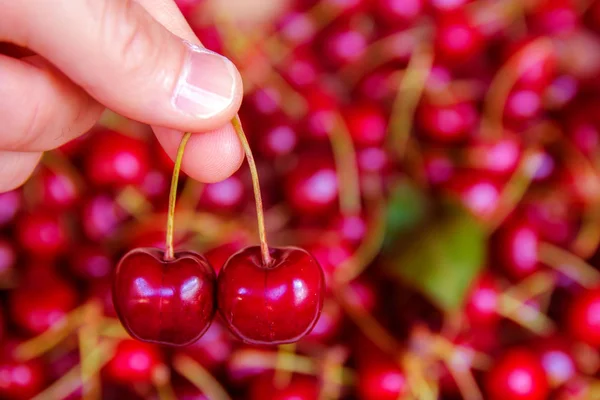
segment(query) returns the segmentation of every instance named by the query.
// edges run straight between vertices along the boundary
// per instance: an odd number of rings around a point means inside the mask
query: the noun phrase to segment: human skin
[[[224,57],[205,50],[172,0],[30,0],[24,1],[0,0],[0,43],[10,43],[0,47],[0,165],[0,192],[18,187],[30,176],[44,151],[56,148],[89,130],[98,119],[105,108],[152,126],[158,140],[170,156],[174,157],[183,132],[194,132],[187,147],[181,168],[192,178],[205,182],[214,182],[226,178],[238,169],[243,159],[243,153],[230,121],[239,109],[243,92],[241,77],[234,65]]]

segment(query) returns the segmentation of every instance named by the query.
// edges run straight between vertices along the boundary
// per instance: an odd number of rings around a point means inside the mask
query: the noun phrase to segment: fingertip
[[[220,128],[207,132],[193,134],[186,147],[182,164],[182,169],[190,178],[207,183],[217,182],[225,179],[238,170],[244,160],[243,149],[230,122]],[[169,156],[174,160],[183,133],[164,128],[154,127],[155,134]]]
[[[9,191],[18,188],[24,184],[34,172],[41,158],[42,154],[41,152],[16,152],[0,151],[0,193]]]

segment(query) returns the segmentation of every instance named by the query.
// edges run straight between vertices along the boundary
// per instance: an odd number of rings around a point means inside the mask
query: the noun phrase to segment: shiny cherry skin
[[[298,140],[298,134],[297,130],[291,121],[289,121],[282,117],[279,117],[269,124],[263,129],[261,134],[258,138],[258,148],[262,156],[268,159],[276,159],[291,154],[297,146]]]
[[[75,205],[80,200],[81,194],[81,190],[74,176],[65,171],[52,170],[48,168],[43,168],[37,176],[37,181],[33,179],[33,190],[37,189],[38,201],[45,208],[49,208],[57,210],[65,210]]]
[[[387,131],[387,117],[380,108],[368,102],[364,102],[346,106],[342,113],[344,119],[348,130],[355,144],[360,147],[375,146],[379,146],[383,144]]]
[[[397,364],[390,360],[377,360],[377,362],[369,362],[359,366],[358,375],[358,390],[361,399],[368,400],[393,400],[404,397],[408,392],[408,383],[405,374],[399,368]]]
[[[565,325],[570,336],[574,339],[585,343],[596,348],[600,347],[600,314],[598,311],[600,308],[600,287],[583,290],[575,294],[567,309],[565,317]]]
[[[238,211],[246,202],[248,195],[245,185],[239,174],[235,174],[219,182],[206,184],[202,191],[199,203],[199,208],[205,210],[210,210],[216,212],[221,212],[225,213]]]
[[[107,378],[115,383],[127,384],[139,382],[147,382],[151,380],[153,370],[161,361],[161,355],[157,347],[151,344],[132,340],[123,340],[116,345],[115,353],[112,358],[105,367],[104,372]]]
[[[515,280],[520,280],[536,272],[539,268],[538,255],[540,240],[538,233],[532,226],[525,221],[521,221],[516,219],[511,219],[503,224],[503,225],[496,233],[494,244],[494,251],[500,266],[505,273]]]
[[[213,269],[205,258],[195,253],[186,251],[176,252],[172,260],[165,259],[163,250],[152,248],[138,248],[127,253],[120,261],[116,269],[113,285],[113,301],[118,315],[124,327],[132,337],[142,341],[167,345],[184,346],[193,343],[206,332],[212,321],[216,309],[215,300],[215,287],[216,277]]]
[[[300,155],[297,166],[286,176],[284,190],[286,198],[290,206],[301,215],[324,215],[334,210],[337,205],[338,193],[338,177],[333,160],[325,156],[309,155],[304,153]]]
[[[272,258],[271,265],[263,265],[260,247],[254,245],[234,254],[221,269],[218,279],[218,299],[219,311],[230,330],[244,342],[252,344],[280,344],[296,342],[310,332],[317,322],[322,310],[325,296],[325,279],[321,268],[315,258],[303,249],[291,247],[269,249]]]
[[[485,386],[487,394],[489,400],[544,400],[548,398],[549,392],[549,387],[544,370],[538,356],[533,352],[527,349],[515,348],[509,350],[495,362],[495,364],[487,373],[485,380]]]
[[[440,62],[450,65],[460,64],[473,57],[481,50],[483,42],[481,35],[472,22],[467,17],[465,13],[459,11],[445,14],[438,20],[435,41],[436,57]]]
[[[130,184],[141,184],[144,178],[149,169],[149,156],[146,143],[141,140],[112,131],[99,132],[93,137],[90,146],[94,149],[85,160],[85,168],[88,179],[96,185],[101,186],[112,186],[110,185],[122,186]]]
[[[497,208],[502,189],[499,183],[489,175],[471,170],[462,170],[454,175],[444,186],[447,192],[460,200],[465,207],[477,217],[484,221],[489,219]]]
[[[473,104],[469,102],[465,102],[452,104],[435,104],[428,102],[424,102],[419,109],[417,115],[417,121],[423,135],[429,139],[441,143],[450,143],[461,142],[468,138],[476,124],[477,118],[477,112]]]
[[[331,26],[323,32],[321,50],[324,56],[323,59],[332,69],[340,68],[358,61],[363,55],[368,45],[369,39],[368,35],[346,23],[339,23]]]
[[[60,215],[39,211],[32,213],[26,214],[21,217],[17,223],[17,235],[18,241],[24,250],[33,255],[43,258],[52,258],[64,253],[67,249],[69,240],[67,229]]]
[[[500,299],[501,289],[495,277],[488,273],[483,273],[476,281],[472,287],[465,306],[465,313],[471,325],[478,326],[494,326],[500,319],[498,312]]]

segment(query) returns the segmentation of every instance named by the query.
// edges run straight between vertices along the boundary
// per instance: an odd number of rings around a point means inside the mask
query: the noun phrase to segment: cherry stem
[[[272,260],[267,242],[262,199],[260,189],[259,177],[252,151],[242,127],[239,117],[237,115],[232,119],[232,124],[244,150],[251,174],[253,189],[255,200],[259,237],[262,256],[264,266],[267,267],[271,264]]]
[[[173,367],[179,374],[190,381],[195,386],[203,392],[208,398],[215,399],[230,400],[231,398],[227,392],[213,376],[210,372],[206,370],[203,366],[187,355],[181,354],[175,356],[173,360]]]
[[[361,210],[361,199],[360,180],[358,168],[356,151],[346,124],[341,115],[336,115],[336,125],[329,135],[334,158],[335,165],[339,183],[339,199],[341,214],[347,216],[356,216],[360,214]]]
[[[578,256],[570,252],[550,243],[543,242],[540,245],[538,256],[541,262],[545,264],[583,286],[588,288],[593,287],[600,282],[600,273],[594,267]]]
[[[389,142],[394,153],[400,161],[404,157],[410,137],[415,112],[426,86],[426,82],[433,64],[433,53],[428,45],[422,43],[413,53],[398,88],[397,94],[394,102],[388,128]]]
[[[178,181],[185,147],[188,141],[191,136],[191,132],[187,132],[183,136],[179,145],[175,161],[172,177],[169,198],[167,221],[166,240],[165,260],[174,260],[174,255],[173,239],[174,235],[174,219]]]

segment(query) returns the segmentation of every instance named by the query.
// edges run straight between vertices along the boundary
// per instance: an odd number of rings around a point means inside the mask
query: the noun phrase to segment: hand
[[[0,53],[0,191],[9,190],[22,184],[34,170],[43,152],[57,147],[90,130],[106,106],[126,117],[152,125],[157,138],[170,156],[174,158],[183,131],[205,132],[191,137],[183,161],[183,170],[194,179],[207,182],[222,180],[237,170],[243,159],[241,147],[229,122],[240,106],[243,91],[240,74],[229,60],[203,48],[172,0],[0,0],[0,42],[8,42],[32,51],[35,55],[16,59]]]

